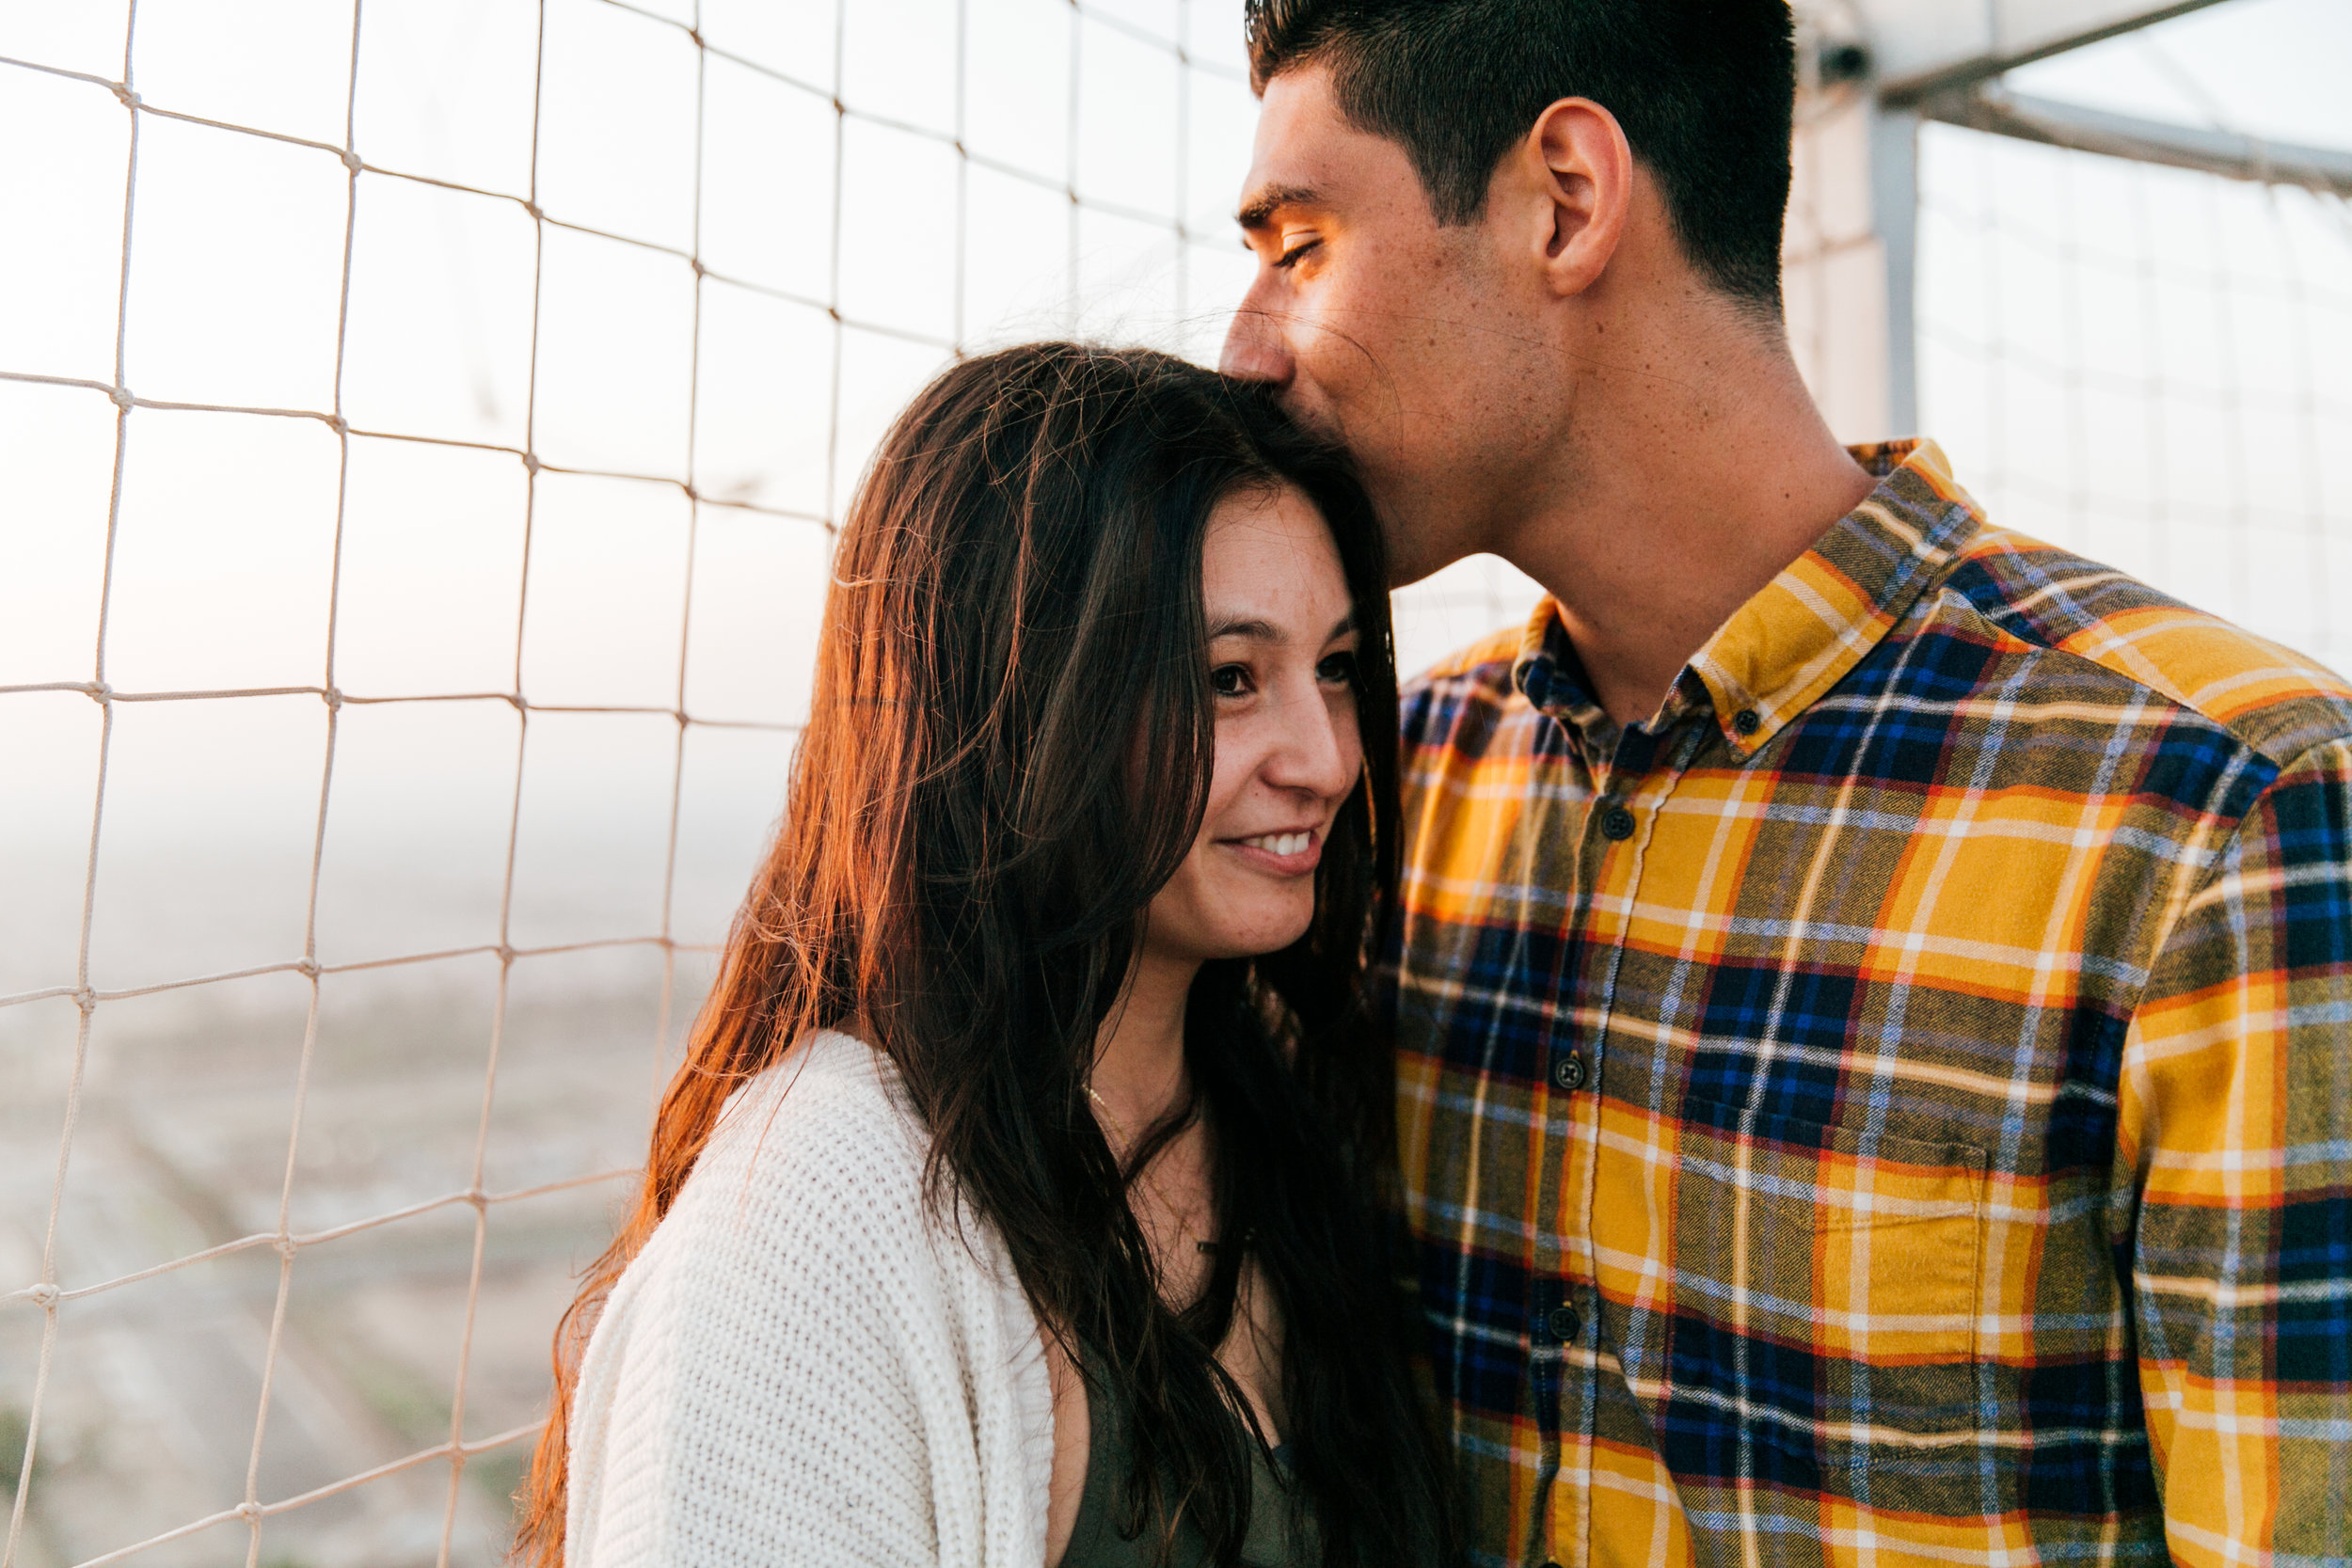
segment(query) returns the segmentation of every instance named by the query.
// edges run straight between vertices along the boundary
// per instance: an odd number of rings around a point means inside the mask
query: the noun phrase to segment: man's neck
[[[1573,421],[1575,436],[1542,499],[1498,550],[1552,594],[1599,703],[1618,724],[1652,718],[1687,663],[1734,610],[1761,590],[1868,493],[1874,482],[1829,433],[1784,345],[1738,323],[1711,331],[1611,332],[1595,338]]]

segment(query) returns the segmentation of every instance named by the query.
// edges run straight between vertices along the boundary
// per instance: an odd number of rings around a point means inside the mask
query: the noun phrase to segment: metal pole
[[[1869,170],[1872,220],[1882,247],[1884,267],[1886,411],[1890,434],[1914,435],[1919,431],[1918,383],[1915,303],[1916,274],[1917,156],[1919,117],[1915,109],[1875,106],[1869,131]]]

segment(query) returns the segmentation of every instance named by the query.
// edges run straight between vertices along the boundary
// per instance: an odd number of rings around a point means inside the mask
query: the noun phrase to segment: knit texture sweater
[[[823,1033],[737,1093],[669,1212],[615,1286],[584,1355],[572,1410],[566,1534],[567,1568],[1037,1568],[1042,1560],[1053,1438],[1051,1390],[1039,1329],[995,1232],[973,1217],[943,1223],[926,1203],[922,1171],[929,1138],[886,1059],[852,1037]]]

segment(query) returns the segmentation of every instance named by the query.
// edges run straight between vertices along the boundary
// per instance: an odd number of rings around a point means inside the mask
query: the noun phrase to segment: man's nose
[[[1246,381],[1267,383],[1285,388],[1293,378],[1294,367],[1279,317],[1246,297],[1230,326],[1218,367],[1223,373]]]

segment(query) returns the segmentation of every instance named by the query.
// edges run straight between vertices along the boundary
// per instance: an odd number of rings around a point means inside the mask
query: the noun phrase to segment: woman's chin
[[[1295,918],[1254,924],[1246,931],[1235,931],[1226,946],[1227,956],[1234,958],[1256,958],[1281,951],[1293,945],[1307,934],[1311,926],[1312,907],[1311,901],[1304,912]]]

